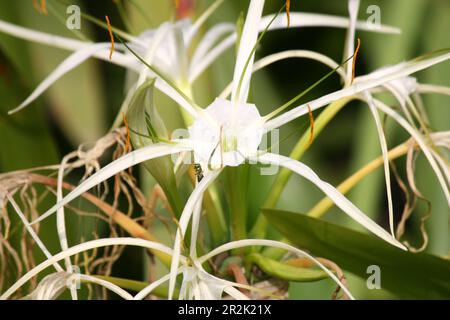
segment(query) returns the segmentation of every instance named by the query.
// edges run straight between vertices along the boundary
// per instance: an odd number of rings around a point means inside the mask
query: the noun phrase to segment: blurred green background
[[[11,116],[6,113],[25,99],[42,79],[52,71],[68,54],[64,51],[20,40],[0,33],[0,173],[37,166],[58,163],[62,157],[83,142],[94,141],[106,133],[117,113],[124,98],[125,73],[123,69],[98,60],[90,60],[66,75],[27,109]],[[366,32],[357,32],[362,44],[357,66],[357,75],[364,74],[384,65],[394,64],[433,50],[450,47],[450,0],[362,0],[359,19],[368,19],[367,6],[375,4],[381,7],[381,23],[399,27],[403,31],[401,35],[384,35]],[[375,126],[367,106],[354,102],[343,109],[315,141],[302,160],[334,186],[381,153]],[[291,59],[276,64],[255,75],[252,87],[252,98],[263,115],[318,80],[328,70],[318,63],[300,59]],[[308,49],[323,53],[341,62],[346,30],[323,28],[293,29],[268,32],[257,52],[257,58],[286,49]],[[432,215],[426,224],[430,240],[427,251],[437,255],[448,255],[450,247],[448,209],[444,196],[431,169],[421,155],[416,172],[418,187],[432,203]],[[0,19],[38,30],[74,37],[54,15],[45,16],[38,13],[29,0],[0,1]],[[348,197],[363,210],[387,228],[387,206],[382,169],[379,169],[352,190]],[[234,63],[234,52],[231,48],[195,84],[194,96],[200,105],[206,106],[231,79]],[[131,6],[128,12],[133,29],[137,32],[156,27],[167,19],[173,19],[173,2],[168,0],[136,0],[144,10],[147,20]],[[294,176],[290,181],[278,204],[280,208],[304,213],[322,198],[322,194],[310,184]],[[293,0],[291,10],[347,16],[347,0]],[[437,96],[425,96],[426,107],[434,130],[448,129],[450,115],[449,98]],[[115,275],[140,279],[144,271],[143,255],[139,250],[127,249],[115,268]],[[335,286],[331,280],[308,284],[292,284],[290,298],[309,299],[321,298],[328,299]],[[107,13],[115,25],[124,28],[115,4],[111,0],[85,1],[70,1],[79,4],[84,11],[102,20]],[[258,176],[255,168],[250,185],[251,199],[250,207],[253,217],[258,213],[274,178]],[[235,22],[241,11],[245,10],[248,1],[228,0],[208,22],[208,27],[220,21]],[[450,86],[450,62],[416,74],[421,82]],[[302,119],[281,129],[282,137],[295,133],[281,144],[281,154],[288,154],[309,123]],[[349,275],[349,285],[357,298],[396,298],[382,290],[367,290],[364,280]],[[420,247],[419,220],[427,208],[420,205],[407,225],[407,240]],[[339,88],[341,84],[336,75],[302,98],[303,102]],[[39,234],[53,252],[59,248],[54,225],[48,220]],[[387,125],[388,146],[392,147],[408,138],[404,131],[388,120]],[[83,21],[81,32],[89,38],[98,41],[108,41],[108,33],[104,30]],[[93,227],[88,222],[73,219],[69,225],[69,233],[74,242]],[[325,217],[357,229],[360,228],[334,208]],[[405,200],[395,181],[393,185],[396,213],[401,212]],[[266,1],[266,12],[276,12],[284,2],[280,0]],[[181,124],[181,119],[177,116],[166,119],[174,129]],[[212,1],[198,0],[195,16]],[[143,173],[141,184],[152,184]],[[396,161],[401,172],[404,168],[404,160]],[[167,99],[160,97],[159,104],[171,104]],[[48,208],[49,203],[42,203],[42,209]]]

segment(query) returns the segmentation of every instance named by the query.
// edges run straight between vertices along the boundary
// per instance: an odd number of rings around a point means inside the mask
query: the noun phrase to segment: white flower
[[[246,103],[254,64],[254,50],[262,19],[263,0],[251,0],[241,39],[235,67],[230,100],[216,99],[207,109],[202,109],[185,100],[185,106],[192,114],[194,121],[189,130],[191,138],[165,143],[159,143],[142,148],[129,153],[109,164],[87,179],[41,216],[36,222],[44,219],[86,191],[123,170],[145,161],[172,154],[188,151],[192,151],[199,162],[209,165],[211,169],[197,185],[187,201],[181,215],[173,249],[170,273],[165,279],[169,279],[169,298],[172,298],[177,274],[184,271],[184,295],[196,297],[217,296],[221,289],[220,282],[202,273],[201,264],[205,262],[204,257],[197,258],[196,245],[203,193],[220,174],[224,166],[236,166],[247,160],[260,163],[278,165],[293,171],[311,182],[326,194],[342,211],[376,235],[394,246],[405,249],[396,239],[368,217],[331,185],[321,179],[311,168],[300,162],[290,158],[268,153],[260,155],[257,151],[263,133],[287,123],[309,112],[309,109],[315,110],[342,98],[355,96],[368,102],[373,111],[380,110],[388,114],[413,135],[432,165],[437,164],[432,154],[424,146],[423,140],[409,124],[393,110],[370,96],[370,90],[403,78],[413,73],[450,58],[450,53],[426,59],[404,63],[383,71],[381,75],[376,73],[350,81],[343,89],[301,105],[274,118],[274,113],[262,118],[255,105]],[[184,257],[181,253],[181,243],[191,221],[192,230],[189,257]],[[247,240],[246,245],[264,245],[264,243],[292,250],[289,246],[264,240]],[[166,92],[177,92],[170,84],[159,79]],[[73,247],[66,250],[64,255],[58,255],[58,259],[64,259],[68,252],[76,251]],[[228,244],[221,249],[228,250],[234,245]],[[201,288],[209,290],[196,294]],[[127,240],[127,243],[137,243]],[[348,71],[344,76],[349,77]],[[441,182],[442,176],[438,176]],[[193,265],[187,262],[192,261]]]
[[[219,98],[216,98],[214,102],[205,109],[213,122],[203,118],[196,119],[194,123],[188,128],[190,135],[190,139],[194,145],[194,154],[196,161],[203,165],[204,168],[210,167],[215,168],[226,166],[238,166],[247,158],[251,156],[256,156],[258,147],[261,142],[264,130],[262,126],[263,122],[258,110],[254,104],[240,103],[236,106],[235,113],[232,112],[234,107],[231,101]]]
[[[234,24],[230,23],[220,23],[212,27],[199,41],[197,46],[193,48],[194,39],[202,26],[208,18],[224,1],[220,0],[215,2],[193,23],[186,19],[174,23],[166,22],[156,29],[146,31],[137,37],[123,33],[119,33],[125,40],[129,41],[129,45],[143,56],[158,69],[164,71],[168,77],[184,90],[183,86],[191,84],[222,54],[236,42],[237,37]],[[109,55],[110,42],[93,43],[67,38],[22,27],[0,20],[0,31],[19,38],[71,51],[74,52],[56,68],[50,75],[46,77],[26,100],[9,113],[16,112],[26,107],[37,98],[56,81],[88,59],[94,57],[125,68],[143,76],[140,80],[141,84],[145,78],[154,76],[143,64],[138,61],[120,44],[116,44],[116,51],[110,60]],[[327,27],[346,28],[349,22],[348,18],[319,14],[291,12],[291,27]],[[185,108],[188,108],[183,98],[159,78],[155,86]],[[286,17],[278,16],[272,24],[269,30],[274,30],[287,27]],[[275,16],[269,15],[261,19],[259,25],[254,27],[260,32],[264,30],[268,23]],[[383,26],[376,32],[391,33],[400,33],[397,28]],[[362,30],[373,31],[365,21],[357,22],[355,27]],[[191,59],[188,52],[195,49]]]

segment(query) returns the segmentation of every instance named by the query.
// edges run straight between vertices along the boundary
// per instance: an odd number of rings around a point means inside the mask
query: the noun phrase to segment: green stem
[[[314,130],[313,137],[314,139],[340,110],[354,98],[352,97],[348,97],[336,101],[332,103],[319,115],[314,124]],[[288,181],[292,174],[290,170],[282,168],[279,173],[264,204],[263,208],[271,208],[275,207]],[[308,148],[310,144],[310,130],[308,130],[302,136],[292,151],[289,157],[293,159],[299,160]],[[266,233],[267,226],[267,222],[264,215],[260,214],[257,219],[251,231],[252,237],[257,238],[264,238]]]
[[[248,196],[249,170],[249,164],[244,164],[237,167],[227,168],[228,188],[228,192],[230,208],[231,232],[231,237],[233,241],[247,239],[247,233]],[[245,250],[240,249],[235,252],[238,253],[243,253]]]

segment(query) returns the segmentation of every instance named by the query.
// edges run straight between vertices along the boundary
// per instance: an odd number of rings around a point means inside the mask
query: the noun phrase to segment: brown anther
[[[115,47],[114,36],[112,30],[111,24],[108,15],[105,16],[106,20],[109,34],[110,37],[111,45],[109,57],[109,58],[111,61],[112,57]]]
[[[352,84],[354,80],[355,76],[355,70],[356,62],[358,55],[358,54],[360,47],[360,40],[358,37],[357,41],[357,45],[352,62],[352,77],[350,85],[351,84]]]
[[[46,0],[41,0],[41,11],[44,15],[48,15],[47,7],[46,4]]]
[[[287,27],[290,27],[290,0],[286,0],[286,7],[285,5],[286,10],[287,22]]]

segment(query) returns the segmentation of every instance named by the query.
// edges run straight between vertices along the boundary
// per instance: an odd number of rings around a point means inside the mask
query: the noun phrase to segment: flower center
[[[262,119],[255,105],[251,104],[240,104],[234,110],[235,113],[233,117],[233,106],[231,101],[217,98],[212,104],[208,106],[205,110],[210,116],[210,122],[203,118],[197,119],[189,128],[190,139],[194,142],[194,151],[195,161],[214,169],[226,166],[237,166],[244,162],[247,157],[255,155],[261,142],[263,134]]]

